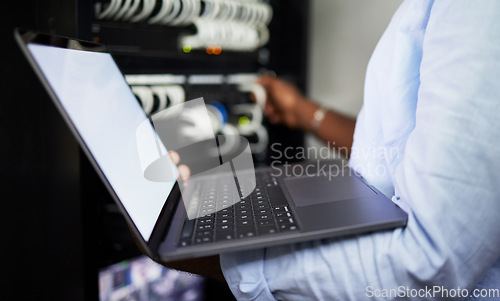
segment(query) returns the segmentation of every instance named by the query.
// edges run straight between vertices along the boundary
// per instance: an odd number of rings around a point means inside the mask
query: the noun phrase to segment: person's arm
[[[407,228],[340,239],[325,240],[277,247],[259,251],[221,255],[221,265],[230,287],[238,298],[245,300],[263,299],[298,300],[379,300],[398,299],[399,294],[412,293],[408,299],[451,299],[444,294],[427,295],[427,289],[447,290],[453,294],[466,288],[471,295],[475,286],[494,264],[497,275],[500,268],[500,184],[500,84],[500,4],[497,0],[472,2],[463,0],[431,1],[405,1],[408,19],[419,15],[430,16],[425,27],[418,30],[409,27],[397,32],[400,39],[422,38],[425,30],[421,63],[417,79],[420,83],[414,129],[407,140],[402,160],[394,169],[393,177],[397,196],[393,200],[405,205],[409,214]],[[418,10],[422,6],[432,6],[432,11]],[[406,291],[415,288],[422,291]]]
[[[355,123],[355,119],[341,114],[332,110],[326,110],[324,118],[315,121],[314,117],[320,106],[316,103],[306,98],[292,85],[274,77],[268,75],[260,78],[259,83],[266,89],[268,97],[264,111],[266,115],[271,123],[281,123],[293,128],[300,129],[307,132],[312,132],[319,138],[325,142],[329,142],[333,145],[344,155],[348,157],[352,146]]]

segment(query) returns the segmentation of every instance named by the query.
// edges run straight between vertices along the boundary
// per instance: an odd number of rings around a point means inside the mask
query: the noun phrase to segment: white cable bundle
[[[165,75],[127,75],[126,77],[127,81],[131,86],[132,91],[139,100],[146,114],[151,115],[173,106],[185,102],[185,92],[181,84],[185,82],[185,77],[181,76]],[[153,112],[155,96],[158,100],[158,107]]]
[[[171,25],[187,25],[192,24],[195,19],[200,15],[201,4],[200,0],[111,0],[106,6],[101,2],[96,2],[95,7],[95,15],[97,20],[108,20],[132,22],[132,23],[141,22],[146,22],[150,24]],[[156,6],[160,7],[159,11],[152,15]]]
[[[203,49],[208,47],[217,46],[227,50],[238,51],[252,51],[264,45],[269,39],[268,25],[272,18],[272,9],[270,5],[260,0],[111,0],[106,6],[101,2],[95,2],[95,15],[97,20],[109,20],[135,23],[144,22],[151,24],[171,26],[184,26],[194,24],[197,29],[197,34],[182,37],[180,46],[188,46],[192,49]],[[155,7],[159,7],[158,11],[154,13]]]
[[[181,40],[182,47],[186,45],[193,49],[203,49],[208,47],[217,46],[227,50],[238,51],[253,51],[267,43],[269,39],[269,32],[267,26],[271,20],[272,16],[272,10],[269,4],[260,1],[252,0],[245,1],[241,0],[204,0],[205,6],[199,17],[193,22],[197,29],[197,33],[193,35],[183,37]]]

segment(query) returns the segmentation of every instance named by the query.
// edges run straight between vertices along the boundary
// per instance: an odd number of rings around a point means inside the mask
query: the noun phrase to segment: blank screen
[[[50,86],[56,95],[60,103],[110,184],[134,223],[145,240],[149,240],[156,221],[165,202],[175,183],[178,173],[175,165],[169,160],[172,177],[171,181],[153,182],[145,179],[139,157],[138,147],[142,148],[141,157],[145,154],[167,154],[164,144],[137,145],[137,129],[147,118],[110,54],[61,48],[29,43],[28,48]],[[146,130],[151,135],[156,135],[150,125]]]

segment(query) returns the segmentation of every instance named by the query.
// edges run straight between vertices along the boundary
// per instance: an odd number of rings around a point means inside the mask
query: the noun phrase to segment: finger
[[[276,77],[272,76],[268,74],[262,76],[257,79],[257,83],[263,85],[263,86],[267,86],[271,85],[275,82],[277,81]]]
[[[267,115],[273,115],[275,112],[274,108],[271,104],[267,103],[266,104],[264,110],[264,114]]]
[[[271,115],[269,116],[268,117],[268,118],[270,122],[270,123],[275,124],[281,123],[279,122],[281,121],[279,116],[277,115]]]
[[[182,164],[178,166],[179,175],[183,180],[187,180],[190,176],[191,173],[189,167],[186,165]]]
[[[173,163],[177,165],[180,161],[180,157],[178,153],[174,151],[169,151],[170,158],[172,159]]]

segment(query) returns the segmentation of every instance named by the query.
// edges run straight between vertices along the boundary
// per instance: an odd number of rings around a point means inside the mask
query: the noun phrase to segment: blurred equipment
[[[104,268],[99,271],[99,301],[106,301],[131,300],[141,301],[160,300],[194,301],[200,301],[205,300],[204,289],[204,278],[194,275],[166,268],[156,263],[145,256],[141,256],[123,261]]]
[[[261,0],[250,0],[246,1],[236,0],[112,0],[110,1],[96,1],[94,4],[96,20],[107,20],[128,23],[143,23],[166,26],[194,26],[197,31],[193,34],[183,35],[179,42],[178,49],[205,49],[217,55],[223,49],[235,51],[253,51],[267,43],[270,36],[268,26],[272,19],[273,11],[271,5]]]
[[[202,97],[207,105],[207,109],[211,119],[212,127],[216,135],[224,135],[228,137],[243,136],[249,140],[252,152],[256,159],[261,162],[265,160],[269,141],[267,129],[263,124],[263,114],[262,110],[266,100],[266,92],[256,81],[259,75],[247,73],[224,75],[220,74],[202,75],[192,75],[188,76],[167,74],[147,75],[127,75],[126,79],[147,115],[151,115],[186,101]],[[233,139],[225,139],[221,146],[221,153],[230,153],[233,148],[238,146],[239,142]],[[193,118],[193,131],[184,131],[186,136],[199,134],[196,123],[196,118]],[[251,101],[249,97],[250,92],[254,95],[256,102]],[[196,142],[197,137],[191,139]]]

